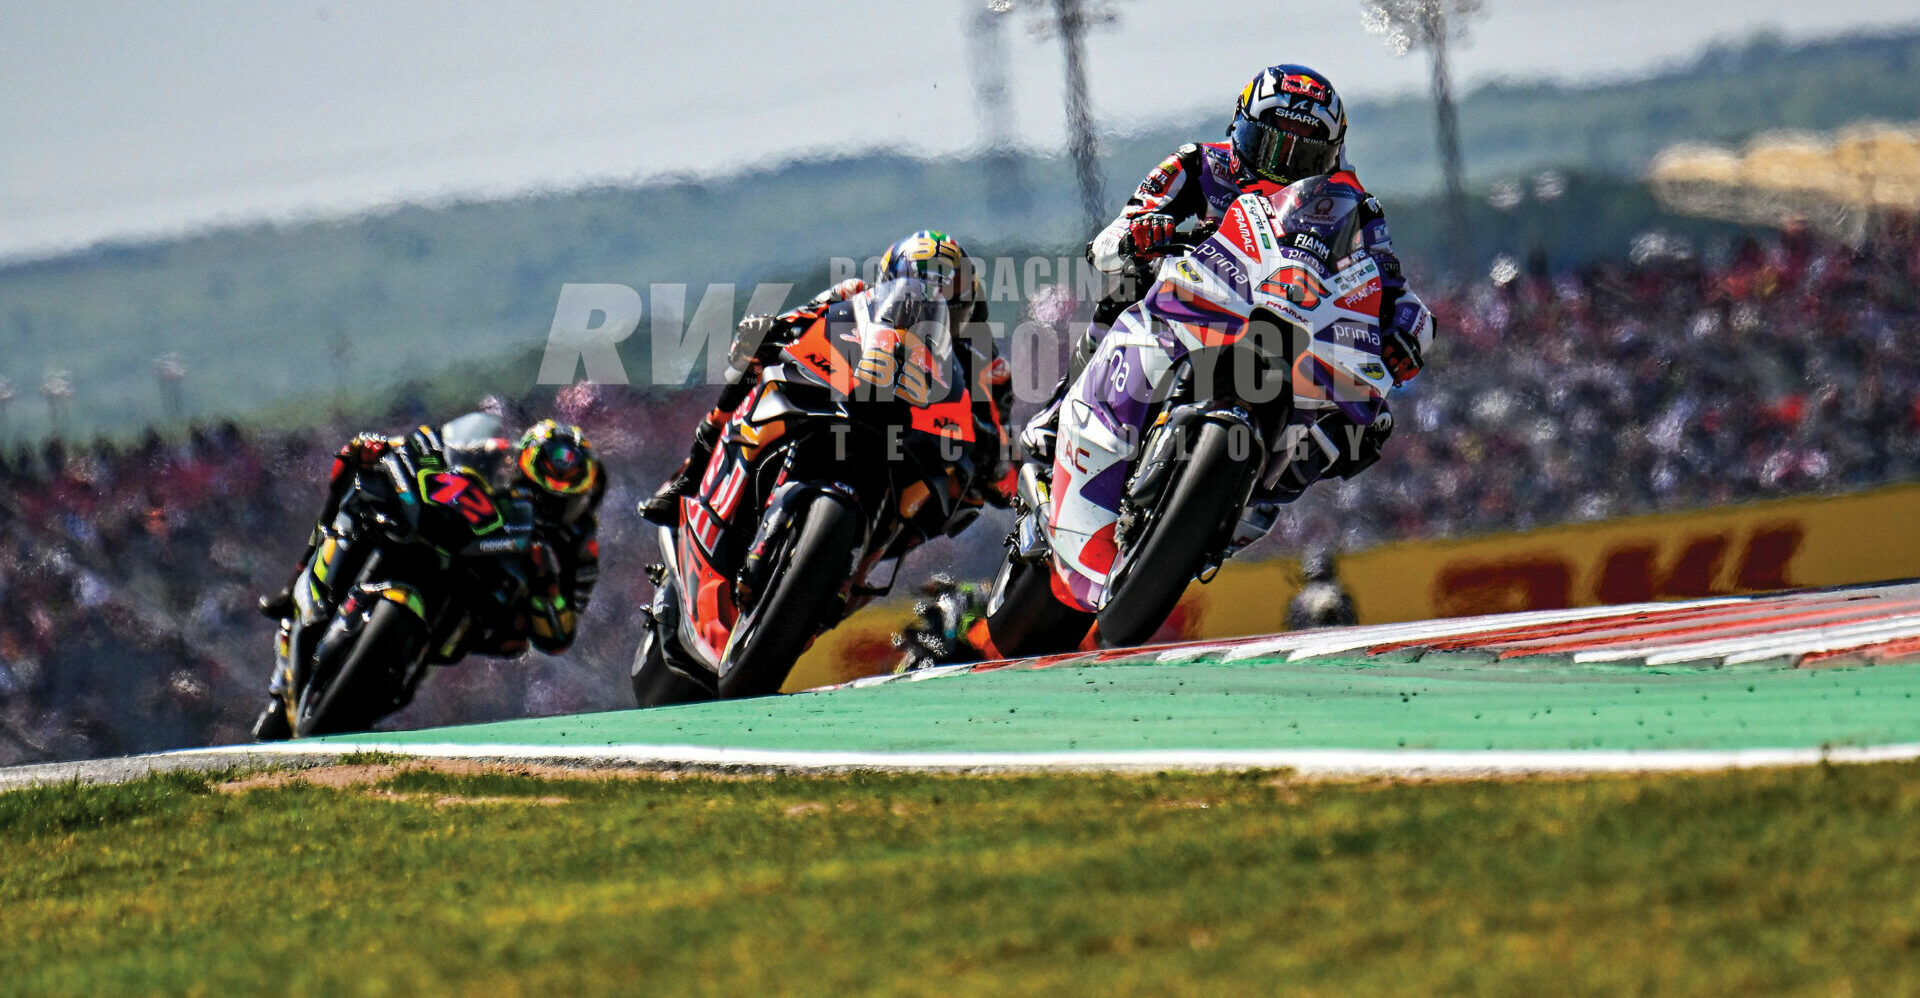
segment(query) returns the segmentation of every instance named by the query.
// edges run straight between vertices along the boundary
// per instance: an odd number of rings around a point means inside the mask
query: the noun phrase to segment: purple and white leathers
[[[1383,283],[1399,282],[1377,206],[1359,185],[1337,175],[1312,177],[1270,193],[1244,192],[1225,208],[1216,227],[1157,260],[1145,295],[1115,320],[1062,400],[1050,477],[1031,464],[1021,475],[1021,516],[990,607],[989,628],[1003,655],[1055,650],[1078,643],[1096,614],[1103,644],[1131,644],[1156,630],[1189,580],[1209,577],[1227,555],[1265,532],[1279,506],[1322,477],[1357,473],[1392,424],[1386,400],[1397,384],[1382,355]],[[1430,342],[1432,323],[1418,299],[1404,292],[1396,305],[1420,310],[1417,335]],[[1012,619],[1031,610],[1054,618],[1047,635]],[[1054,608],[1039,603],[1041,569]]]

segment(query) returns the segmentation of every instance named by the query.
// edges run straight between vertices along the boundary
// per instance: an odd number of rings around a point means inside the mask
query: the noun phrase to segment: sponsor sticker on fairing
[[[1337,321],[1328,330],[1333,342],[1340,345],[1379,348],[1381,341],[1378,331],[1364,324],[1341,321]]]
[[[1244,214],[1261,247],[1270,251],[1275,248],[1275,240],[1267,217],[1270,209],[1267,201],[1259,195],[1241,195],[1236,204]],[[1250,258],[1258,255],[1249,251]]]
[[[1194,251],[1194,257],[1201,263],[1218,274],[1232,285],[1238,293],[1245,294],[1249,281],[1246,270],[1232,254],[1223,250],[1215,243],[1208,241],[1197,246]]]
[[[1317,226],[1333,226],[1346,214],[1347,201],[1328,196],[1322,196],[1305,200],[1291,217],[1289,221],[1298,221]]]
[[[1343,258],[1330,283],[1335,294],[1343,295],[1379,278],[1381,273],[1376,263],[1369,257],[1361,256],[1357,259],[1353,257]]]
[[[1378,309],[1377,299],[1381,291],[1380,281],[1376,278],[1342,295],[1337,301],[1339,307],[1352,311],[1371,311],[1365,306],[1372,305],[1374,310]]]
[[[1257,259],[1261,256],[1259,247],[1251,230],[1248,220],[1249,216],[1243,205],[1237,205],[1227,211],[1217,232],[1232,242],[1248,259]]]

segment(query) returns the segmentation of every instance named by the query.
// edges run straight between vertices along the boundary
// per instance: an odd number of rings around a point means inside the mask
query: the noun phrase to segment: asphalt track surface
[[[838,772],[856,770],[979,772],[1041,770],[1292,769],[1306,776],[1397,775],[1456,777],[1541,773],[1680,770],[1920,758],[1920,666],[1920,613],[1920,584],[1891,584],[1840,590],[1531,613],[1330,630],[936,669],[781,697],[211,749],[0,770],[0,788],[66,780],[121,780],[163,769],[312,765],[364,750],[423,757],[679,770]]]

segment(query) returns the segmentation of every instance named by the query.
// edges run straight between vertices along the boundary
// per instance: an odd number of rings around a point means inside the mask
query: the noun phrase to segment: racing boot
[[[295,571],[288,581],[274,593],[258,597],[258,609],[262,616],[269,620],[278,621],[292,618],[296,611],[293,590],[318,547],[320,533],[317,529],[310,537],[308,545],[296,565]]]
[[[284,741],[292,738],[293,732],[288,720],[285,706],[279,697],[273,696],[262,710],[251,729],[252,736],[256,742]]]
[[[293,616],[296,609],[292,589],[293,583],[291,581],[272,594],[260,596],[258,600],[258,609],[262,616],[269,620],[283,620]],[[299,577],[296,573],[295,580]]]
[[[1026,461],[1050,469],[1053,462],[1059,414],[1070,381],[1064,377],[1057,382],[1049,399],[1035,415],[1029,419],[1021,433],[1020,438]]]
[[[678,521],[678,501],[695,488],[703,475],[719,439],[720,427],[718,423],[703,421],[696,430],[693,442],[686,460],[652,497],[639,504],[638,511],[642,517],[661,526],[674,527]]]

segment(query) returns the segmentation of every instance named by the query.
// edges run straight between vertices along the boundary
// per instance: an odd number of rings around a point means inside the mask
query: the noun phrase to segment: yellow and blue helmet
[[[956,303],[970,303],[984,298],[977,266],[956,240],[939,230],[920,230],[898,241],[887,249],[881,259],[879,278],[881,282],[899,278],[916,278],[939,290],[948,301]]]

